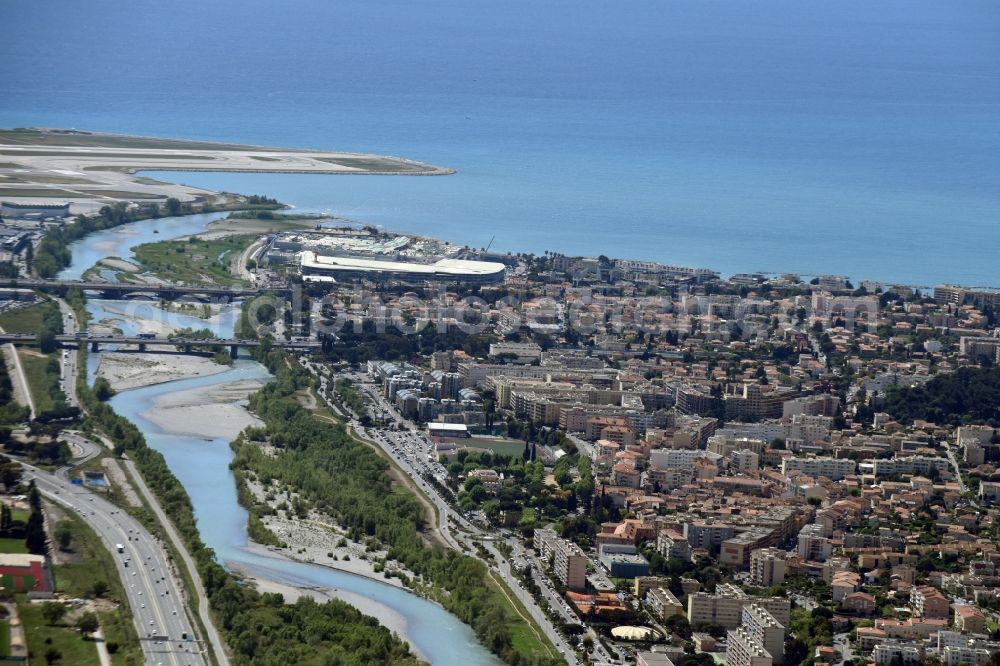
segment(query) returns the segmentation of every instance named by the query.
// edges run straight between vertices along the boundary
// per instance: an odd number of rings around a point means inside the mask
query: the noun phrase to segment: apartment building
[[[805,458],[793,457],[783,459],[781,470],[783,475],[787,475],[794,470],[815,477],[823,476],[835,481],[843,480],[846,476],[855,474],[858,465],[854,460],[848,459],[825,457],[809,457]]]
[[[541,347],[535,343],[512,342],[501,341],[491,343],[489,347],[489,354],[490,358],[504,357],[512,359],[519,363],[525,363],[540,362],[542,353]]]
[[[822,525],[816,524],[810,524],[803,527],[798,534],[797,552],[799,556],[808,561],[813,561],[822,562],[829,558],[832,552],[832,544],[829,538],[824,535],[824,529]]]
[[[936,469],[938,475],[943,476],[949,475],[950,462],[945,458],[928,456],[911,456],[902,458],[884,459],[875,459],[872,463],[872,472],[877,477],[891,477],[904,474],[910,475],[915,474],[927,476],[932,468]]]
[[[924,657],[923,643],[917,642],[888,640],[876,645],[872,653],[872,659],[877,666],[919,666],[923,663]]]
[[[586,567],[587,559],[584,553],[577,545],[559,537],[553,529],[537,529],[534,535],[534,546],[539,551],[543,561],[552,560],[552,569],[557,578],[570,590],[578,591],[586,589]]]
[[[728,639],[726,655],[726,666],[771,666],[775,663],[771,654],[751,635],[746,627],[741,626],[727,633]]]
[[[660,621],[665,621],[675,615],[684,615],[684,610],[683,606],[677,598],[670,590],[663,587],[658,587],[649,591],[646,598],[647,602],[650,606],[652,611]]]
[[[785,578],[786,568],[786,552],[778,548],[769,547],[753,550],[750,554],[750,584],[756,587],[766,588],[782,584]]]
[[[694,468],[695,461],[699,459],[708,459],[717,463],[722,458],[718,454],[702,450],[684,449],[655,449],[650,452],[650,466],[659,469],[681,469],[690,470]]]
[[[728,456],[730,469],[733,474],[742,475],[760,469],[760,455],[750,450],[744,449],[733,452]]]
[[[771,656],[774,664],[782,664],[784,660],[784,644],[786,632],[786,628],[777,621],[772,614],[759,604],[753,603],[743,607],[742,622],[742,627],[746,628],[749,636],[765,649]]]
[[[725,457],[729,457],[735,452],[743,450],[748,450],[760,455],[767,446],[767,442],[761,439],[755,438],[730,436],[725,434],[716,434],[709,438],[708,443],[707,450]]]
[[[646,471],[646,485],[662,491],[669,491],[680,487],[691,482],[694,475],[693,469],[682,468],[665,469],[652,468]]]
[[[961,355],[974,360],[982,357],[986,357],[992,360],[996,359],[1000,353],[1000,337],[970,336],[962,336],[960,340],[959,350]]]
[[[691,548],[702,548],[708,550],[715,550],[719,548],[724,540],[731,538],[735,533],[735,529],[731,524],[700,522],[686,522],[683,529],[683,533]]]
[[[941,660],[944,666],[988,666],[991,662],[993,655],[1000,651],[1000,643],[993,642],[990,647],[970,646],[948,646],[943,649],[941,653]]]
[[[691,547],[686,537],[677,531],[668,529],[660,532],[657,538],[657,551],[667,559],[675,558],[690,562],[691,556]]]
[[[688,596],[688,618],[691,625],[701,622],[717,624],[728,629],[734,629],[739,626],[742,620],[742,611],[744,606],[753,603],[757,603],[769,612],[782,626],[787,626],[790,616],[790,600],[779,597],[751,597],[735,584],[721,584],[717,586],[715,595],[699,591]]]
[[[950,606],[946,597],[937,589],[928,585],[915,587],[911,590],[910,601],[915,616],[936,619],[947,619],[950,615]]]
[[[968,634],[985,634],[987,627],[985,617],[982,611],[978,608],[974,606],[966,604],[956,604],[954,608],[954,625],[956,629]]]
[[[720,545],[720,551],[719,562],[731,566],[737,569],[743,569],[749,566],[752,551],[762,548],[773,543],[773,530],[761,527],[756,527],[743,532],[723,541]]]

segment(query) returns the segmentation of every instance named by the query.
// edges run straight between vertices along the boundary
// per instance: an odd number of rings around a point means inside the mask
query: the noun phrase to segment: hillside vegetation
[[[957,425],[975,423],[985,423],[995,426],[1000,425],[1000,368],[961,368],[957,372],[938,375],[923,386],[911,388],[892,388],[887,392],[886,411],[899,421],[908,423],[920,419],[940,424]]]

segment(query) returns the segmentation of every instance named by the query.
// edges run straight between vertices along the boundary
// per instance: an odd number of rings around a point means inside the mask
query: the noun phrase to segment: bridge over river
[[[225,338],[205,339],[177,337],[169,338],[140,335],[136,336],[106,335],[81,335],[56,335],[55,340],[62,347],[89,345],[91,351],[98,352],[101,344],[135,345],[138,351],[146,351],[150,347],[157,347],[162,352],[187,354],[201,352],[204,348],[229,347],[231,356],[235,359],[240,348],[253,348],[261,346],[264,342],[257,340],[229,339]],[[270,340],[266,343],[274,347],[294,350],[307,351],[319,348],[321,343],[314,340]],[[24,333],[2,333],[0,337],[0,343],[30,344],[38,344],[38,334]]]
[[[265,288],[251,287],[232,287],[197,285],[182,285],[162,283],[117,283],[93,281],[18,279],[1,282],[3,287],[29,289],[64,294],[67,290],[74,287],[84,291],[99,292],[102,298],[110,299],[127,297],[131,295],[155,295],[161,298],[174,299],[184,296],[194,296],[228,300],[270,293],[286,296],[292,293],[292,287],[285,285]]]

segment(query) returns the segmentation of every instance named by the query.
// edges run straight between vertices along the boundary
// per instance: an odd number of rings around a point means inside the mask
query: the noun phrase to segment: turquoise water
[[[123,392],[110,399],[114,409],[137,425],[143,432],[149,444],[164,455],[171,470],[181,481],[192,500],[199,530],[207,544],[214,549],[221,563],[241,565],[266,578],[287,584],[339,589],[361,595],[390,608],[406,619],[407,636],[431,663],[453,666],[498,663],[476,641],[471,629],[436,605],[398,588],[372,580],[322,567],[273,558],[247,551],[246,511],[238,505],[234,481],[228,467],[233,455],[226,440],[179,436],[166,433],[143,417],[157,397],[203,387],[250,379],[266,381],[270,376],[259,363],[239,359],[232,369],[218,375],[181,380]]]
[[[239,358],[231,369],[216,375],[179,380],[120,392],[109,401],[116,411],[137,425],[151,446],[162,453],[191,498],[200,534],[222,563],[242,566],[261,577],[282,583],[308,587],[335,588],[363,596],[394,611],[405,620],[407,637],[430,663],[448,666],[494,665],[499,662],[478,643],[470,628],[435,604],[394,586],[326,568],[262,555],[247,550],[247,512],[238,504],[234,480],[228,466],[233,456],[226,439],[185,436],[169,434],[143,416],[158,397],[243,380],[269,381],[270,376],[262,364]],[[77,277],[103,256],[131,257],[131,248],[141,243],[169,239],[202,231],[215,215],[140,221],[91,235],[73,244],[73,264],[60,274],[61,278]],[[143,321],[153,321],[181,327],[210,328],[221,336],[231,337],[239,308],[230,308],[211,324],[198,318],[159,309],[153,301],[105,301],[93,299],[86,303],[92,322],[113,320],[113,325],[132,335],[143,330]],[[92,383],[100,360],[100,354],[88,354],[88,380]],[[134,319],[122,318],[122,310]]]
[[[224,217],[229,213],[212,213],[210,214],[175,217],[168,217],[136,223],[127,224],[93,233],[81,240],[70,244],[69,248],[72,254],[72,265],[60,272],[61,279],[80,279],[83,273],[102,259],[114,257],[130,260],[134,258],[133,248],[141,244],[158,242],[204,231],[211,221]]]
[[[712,267],[724,272],[755,270],[820,272],[916,283],[999,284],[993,251],[1000,238],[1000,3],[984,1],[897,0],[806,3],[799,0],[673,0],[471,3],[454,0],[321,0],[93,3],[47,0],[0,6],[5,38],[0,45],[0,125],[42,125],[395,154],[455,167],[458,175],[438,178],[183,174],[186,182],[240,191],[268,193],[301,207],[482,246],[514,250],[607,254]]]

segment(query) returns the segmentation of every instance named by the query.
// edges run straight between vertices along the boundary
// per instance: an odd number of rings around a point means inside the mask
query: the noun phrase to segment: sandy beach
[[[152,408],[144,412],[143,416],[170,434],[201,437],[231,439],[248,426],[261,426],[262,422],[237,403],[244,400],[263,385],[257,380],[241,380],[225,384],[164,395],[155,399]],[[226,366],[217,366],[225,370]]]

